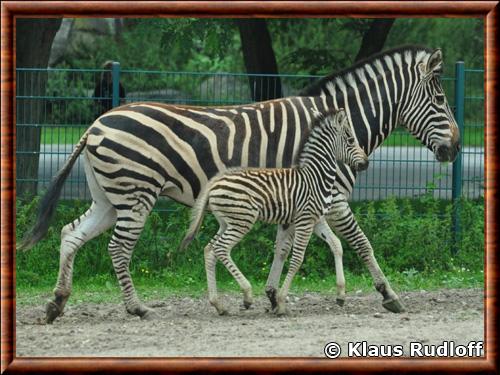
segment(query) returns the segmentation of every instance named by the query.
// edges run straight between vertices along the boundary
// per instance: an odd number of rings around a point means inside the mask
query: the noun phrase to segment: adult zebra
[[[210,178],[228,167],[289,167],[295,163],[300,149],[309,132],[314,111],[325,113],[332,108],[345,107],[360,145],[368,155],[401,123],[436,154],[438,161],[452,161],[457,154],[459,141],[458,129],[443,92],[439,79],[442,63],[441,51],[417,47],[403,47],[373,57],[337,75],[328,76],[315,87],[320,96],[288,98],[249,105],[213,108],[167,105],[155,103],[135,103],[116,108],[99,117],[83,136],[63,167],[54,178],[41,202],[35,225],[18,247],[24,249],[31,247],[45,235],[64,182],[79,154],[84,150],[85,170],[93,203],[85,214],[63,228],[61,235],[60,266],[54,299],[47,304],[47,322],[51,322],[60,315],[71,292],[74,256],[83,244],[114,225],[115,229],[108,248],[122,291],[127,311],[143,318],[153,317],[153,312],[139,301],[129,273],[129,264],[132,252],[147,217],[159,195],[165,195],[184,204],[191,205]],[[378,265],[369,242],[359,228],[346,202],[355,180],[355,174],[340,164],[331,222],[356,250],[371,272],[376,288],[384,297],[384,306],[394,312],[402,309],[395,294]],[[315,228],[315,232],[337,251],[338,240],[324,219]],[[284,253],[294,228],[279,231],[277,253]],[[280,265],[277,260],[270,275],[270,286],[273,280]]]

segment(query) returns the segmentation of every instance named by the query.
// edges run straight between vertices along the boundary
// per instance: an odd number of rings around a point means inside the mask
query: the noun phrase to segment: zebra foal
[[[193,239],[201,225],[206,207],[212,212],[221,226],[217,233],[205,248],[204,253],[208,286],[209,300],[220,315],[226,315],[227,311],[218,299],[215,273],[217,260],[221,261],[239,284],[244,294],[244,307],[249,308],[253,301],[251,285],[230,257],[231,250],[252,227],[257,220],[277,224],[294,224],[295,228],[292,257],[287,275],[278,293],[276,315],[286,314],[285,300],[293,278],[302,263],[305,250],[315,226],[330,207],[333,199],[332,190],[336,178],[337,168],[336,160],[342,161],[356,170],[365,170],[368,166],[368,157],[359,145],[352,131],[345,110],[337,110],[318,116],[300,154],[298,167],[266,169],[262,168],[234,169],[212,179],[201,193],[194,206],[191,224],[180,248],[185,248]],[[336,274],[339,299],[345,296],[345,282],[343,274],[342,251],[335,253]]]

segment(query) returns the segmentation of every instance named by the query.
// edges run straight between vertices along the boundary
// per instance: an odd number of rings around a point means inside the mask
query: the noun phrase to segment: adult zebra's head
[[[415,57],[416,64],[407,64],[413,67],[409,81],[410,89],[406,98],[406,103],[401,108],[400,121],[409,131],[435,154],[437,160],[441,162],[454,161],[460,148],[460,136],[457,124],[448,103],[441,84],[440,78],[443,62],[441,49],[438,49],[430,53],[422,53]],[[410,60],[410,55],[402,57]]]

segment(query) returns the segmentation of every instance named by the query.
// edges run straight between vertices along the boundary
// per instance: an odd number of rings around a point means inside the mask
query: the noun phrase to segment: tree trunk
[[[18,181],[16,188],[17,196],[36,196],[37,189],[38,169],[41,134],[40,125],[43,121],[43,110],[45,103],[44,99],[34,98],[16,98],[16,177]],[[53,40],[61,24],[61,19],[35,19],[17,18],[16,23],[16,68],[47,68]],[[37,97],[45,95],[47,76],[45,72],[24,71],[17,73],[16,96]]]
[[[358,53],[355,59],[356,62],[361,60],[374,54],[380,52],[383,48],[388,35],[391,28],[394,22],[394,19],[374,19],[371,24],[369,29],[364,33],[361,45]]]
[[[244,61],[247,73],[252,74],[278,74],[278,69],[270,35],[266,23],[265,19],[238,19],[236,22],[239,29],[242,47]],[[257,102],[282,97],[281,81],[279,77],[263,77],[249,76],[249,82],[251,91],[252,99]]]

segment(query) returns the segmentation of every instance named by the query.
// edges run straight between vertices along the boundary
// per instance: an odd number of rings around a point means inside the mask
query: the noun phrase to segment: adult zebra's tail
[[[16,247],[17,250],[28,250],[32,247],[45,236],[48,230],[51,219],[55,211],[62,189],[63,185],[71,170],[75,162],[87,143],[88,130],[82,137],[69,157],[62,168],[57,173],[53,178],[47,190],[40,203],[35,224]]]
[[[208,200],[209,193],[216,179],[215,178],[209,181],[198,197],[192,209],[191,216],[191,222],[187,233],[181,243],[179,247],[180,250],[184,250],[192,241],[196,235],[200,228],[203,221],[205,210]]]

